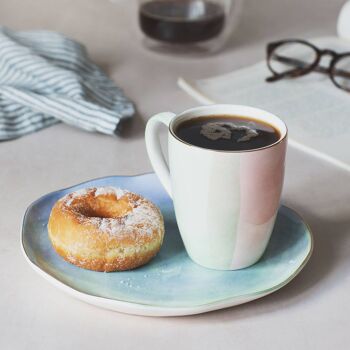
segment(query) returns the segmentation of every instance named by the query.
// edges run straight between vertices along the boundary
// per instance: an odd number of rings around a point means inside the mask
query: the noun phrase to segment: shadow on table
[[[347,185],[350,181],[350,174],[331,166],[327,166],[323,163],[310,158],[310,162],[306,160],[294,174],[293,169],[295,163],[291,162],[288,170],[287,189],[286,198],[296,198],[291,194],[296,192],[308,194],[298,198],[304,201],[298,203],[289,201],[285,204],[301,213],[303,218],[311,228],[314,238],[314,251],[308,263],[298,276],[280,290],[265,297],[246,304],[205,314],[187,317],[180,317],[182,323],[195,318],[197,322],[207,323],[212,318],[216,321],[223,321],[247,319],[260,315],[278,312],[294,307],[301,303],[311,303],[314,297],[326,298],[328,293],[340,283],[341,276],[346,276],[348,272],[347,268],[350,257],[348,253],[350,242],[350,223],[349,208],[350,190]],[[299,181],[290,181],[297,175]],[[171,322],[178,322],[176,318]]]
[[[327,289],[324,290],[325,294],[332,286],[332,279],[336,284],[336,279],[332,276],[331,272],[341,264],[341,255],[342,248],[346,246],[345,242],[350,241],[349,226],[350,228],[350,218],[344,219],[343,221],[331,222],[324,221],[318,217],[304,213],[304,217],[313,229],[315,241],[314,252],[304,270],[287,285],[280,290],[265,297],[251,302],[234,307],[203,314],[177,318],[171,318],[171,322],[185,322],[195,318],[197,322],[202,322],[207,323],[212,318],[216,321],[223,321],[245,319],[275,312],[292,307],[297,303],[308,298],[312,298],[313,293],[315,292],[314,288],[326,279],[330,279],[330,283],[327,284]]]
[[[309,193],[309,198],[306,203],[296,203],[290,202],[286,205],[296,209],[311,228],[314,239],[314,249],[311,258],[301,273],[286,286],[276,292],[261,299],[229,309],[221,310],[216,312],[215,318],[225,320],[229,318],[235,319],[248,318],[261,314],[278,312],[282,309],[293,307],[300,302],[306,302],[315,296],[327,293],[339,282],[339,274],[346,273],[347,256],[347,252],[350,242],[350,228],[349,205],[350,191],[342,186],[334,187],[334,191],[329,192],[330,179],[336,179],[341,184],[350,182],[350,176],[345,172],[340,172],[334,167],[326,167],[321,162],[315,167],[311,164],[312,170],[307,179],[301,178],[298,188],[290,188],[290,191],[299,191],[303,193]],[[313,210],[319,206],[325,208],[323,213],[318,213]],[[204,317],[212,317],[207,315],[197,315],[198,319],[204,319]],[[343,208],[339,207],[339,203],[344,203]],[[318,190],[311,192],[311,187]],[[326,212],[329,207],[329,213]],[[323,167],[324,171],[320,172]]]
[[[121,121],[116,132],[117,135],[123,138],[132,139],[134,139],[139,138],[144,136],[145,128],[145,122],[142,118],[138,111],[136,109],[136,112],[134,116]]]

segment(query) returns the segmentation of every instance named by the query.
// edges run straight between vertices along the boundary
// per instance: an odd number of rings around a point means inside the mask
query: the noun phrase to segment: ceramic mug
[[[190,109],[177,115],[168,111],[155,115],[148,121],[145,134],[147,151],[154,170],[166,190],[173,200],[178,227],[186,249],[192,260],[204,267],[223,270],[234,270],[250,266],[260,259],[268,243],[278,211],[284,176],[284,164],[287,142],[287,128],[283,121],[271,113],[255,108],[237,105],[210,105]],[[279,131],[280,137],[275,143],[259,149],[240,151],[220,151],[198,147],[182,141],[174,131],[181,122],[195,117],[212,115],[233,115],[251,118],[270,124]],[[168,165],[162,152],[159,140],[159,130],[164,123],[168,128]]]

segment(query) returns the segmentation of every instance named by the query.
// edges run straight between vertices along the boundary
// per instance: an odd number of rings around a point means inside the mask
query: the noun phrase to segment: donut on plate
[[[51,212],[48,224],[48,231],[50,240],[57,253],[67,261],[82,268],[98,271],[110,272],[132,269],[145,264],[156,255],[162,244],[164,233],[164,223],[160,210],[151,202],[138,194],[112,187],[103,187],[84,189],[68,194],[56,202]]]

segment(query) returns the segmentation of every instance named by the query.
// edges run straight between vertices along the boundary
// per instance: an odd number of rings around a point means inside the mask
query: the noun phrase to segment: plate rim
[[[251,293],[244,294],[208,303],[191,306],[161,306],[144,303],[133,302],[94,295],[77,289],[68,285],[42,269],[39,265],[32,261],[24,246],[24,225],[29,211],[34,205],[52,195],[64,191],[95,181],[111,178],[132,177],[140,177],[150,175],[155,175],[154,171],[145,173],[130,175],[113,175],[100,177],[84,181],[80,183],[67,187],[44,194],[34,201],[26,208],[22,221],[20,239],[20,247],[25,259],[34,271],[43,277],[52,284],[68,294],[72,295],[76,298],[84,301],[90,304],[97,305],[111,310],[138,315],[155,316],[179,316],[197,314],[216,310],[248,302],[263,297],[280,289],[292,281],[302,270],[310,259],[314,249],[314,236],[309,225],[297,211],[285,205],[279,207],[288,211],[298,218],[306,228],[308,239],[309,237],[308,253],[295,271],[287,278],[281,282],[269,288]],[[118,306],[123,309],[119,311]],[[127,311],[128,307],[132,309]]]

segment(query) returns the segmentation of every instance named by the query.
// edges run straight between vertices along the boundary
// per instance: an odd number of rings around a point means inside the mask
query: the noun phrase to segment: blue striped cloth
[[[114,136],[121,120],[130,117],[134,114],[134,107],[132,103],[114,83],[94,64],[89,60],[85,48],[78,43],[60,34],[47,31],[36,31],[16,32],[0,26],[0,140],[12,139],[52,125],[61,121],[88,131],[95,131]]]

